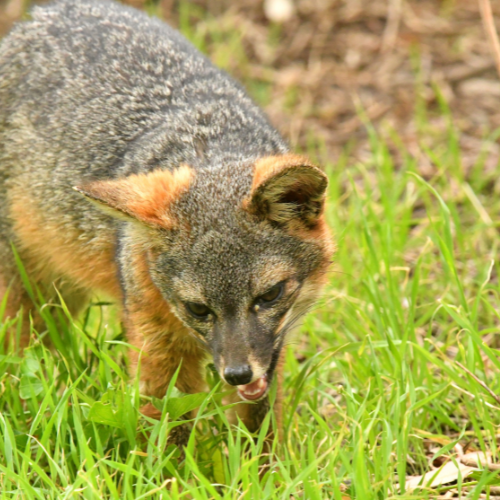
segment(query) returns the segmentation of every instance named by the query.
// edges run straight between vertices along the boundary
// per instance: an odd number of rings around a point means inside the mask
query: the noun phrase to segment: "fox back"
[[[142,360],[143,391],[161,398],[174,371],[182,360],[178,383],[184,392],[197,391],[201,365],[209,355],[225,382],[238,387],[241,399],[262,401],[278,365],[286,333],[319,294],[333,251],[323,214],[327,177],[305,158],[291,154],[287,144],[237,82],[215,67],[174,29],[135,10],[105,0],[61,1],[34,9],[31,20],[18,24],[0,45],[0,290],[16,278],[9,242],[13,241],[33,278],[48,290],[55,283],[77,310],[90,291],[98,290],[112,295],[122,302],[130,340],[150,355]],[[24,302],[21,287],[12,294],[11,311]]]

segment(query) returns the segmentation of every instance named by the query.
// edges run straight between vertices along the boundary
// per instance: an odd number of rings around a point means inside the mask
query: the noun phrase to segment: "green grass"
[[[497,218],[500,202],[496,192],[498,169],[485,174],[481,155],[466,176],[461,166],[461,153],[450,113],[436,88],[440,114],[449,125],[444,131],[431,127],[427,112],[417,101],[418,146],[432,164],[434,175],[425,181],[419,176],[419,165],[391,129],[379,134],[367,124],[371,147],[370,159],[362,164],[352,164],[347,153],[335,166],[321,155],[321,144],[311,143],[308,153],[326,165],[330,180],[327,216],[339,247],[324,298],[288,346],[285,370],[284,440],[274,443],[272,457],[265,459],[263,441],[270,419],[252,440],[243,426],[229,426],[214,379],[211,395],[184,397],[171,388],[165,399],[155,402],[170,417],[158,422],[139,415],[141,400],[135,380],[128,380],[126,361],[126,340],[113,306],[94,303],[83,317],[73,321],[59,304],[44,307],[48,330],[36,334],[22,357],[14,351],[13,343],[0,353],[0,499],[178,499],[336,499],[435,498],[452,487],[458,489],[464,498],[477,499],[500,481],[496,471],[481,470],[454,485],[405,493],[398,485],[408,476],[430,471],[429,458],[453,457],[455,444],[490,452],[498,460],[499,404],[478,380],[500,395],[500,310]],[[176,418],[198,404],[200,409],[184,456],[167,443],[168,433],[180,423]],[[0,346],[8,328],[16,327],[16,319],[0,322]],[[43,337],[50,337],[58,349],[52,351],[43,345]],[[483,142],[486,151],[495,134]],[[259,82],[247,82],[255,90]],[[60,319],[55,323],[49,309]],[[269,469],[260,467],[269,460]]]

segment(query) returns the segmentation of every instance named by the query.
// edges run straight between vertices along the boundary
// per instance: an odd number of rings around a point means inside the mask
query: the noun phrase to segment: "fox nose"
[[[224,371],[224,377],[227,382],[231,385],[236,386],[241,385],[245,385],[251,382],[253,375],[252,368],[248,365],[242,365],[235,367],[226,367]]]

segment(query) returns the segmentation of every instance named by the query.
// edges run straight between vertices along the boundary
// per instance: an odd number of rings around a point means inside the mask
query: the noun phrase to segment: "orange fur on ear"
[[[100,207],[103,211],[113,216],[121,218],[134,218],[149,225],[159,226],[168,228],[172,227],[174,222],[169,214],[168,207],[188,189],[195,172],[187,166],[182,166],[173,171],[163,170],[156,170],[146,174],[134,174],[120,179],[91,182],[74,188]]]
[[[320,217],[323,207],[325,193],[328,181],[326,175],[317,167],[312,164],[305,158],[297,155],[289,154],[263,158],[256,162],[250,200],[246,200],[244,207],[252,213],[259,215],[278,223],[286,223],[291,221],[300,222],[309,227],[313,227]]]

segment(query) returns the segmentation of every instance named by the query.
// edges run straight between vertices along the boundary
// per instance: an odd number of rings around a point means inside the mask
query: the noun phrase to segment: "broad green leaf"
[[[199,407],[203,402],[207,396],[207,393],[195,393],[197,394],[192,394],[181,397],[170,398],[167,402],[167,411],[169,415],[169,420],[174,421],[186,414]]]
[[[38,378],[35,375],[27,374],[21,377],[19,392],[22,399],[29,399],[42,393],[44,389],[42,384]]]
[[[94,422],[119,428],[124,428],[124,424],[122,420],[121,412],[113,410],[112,404],[106,405],[101,402],[95,402],[91,408],[88,417],[88,419]]]

